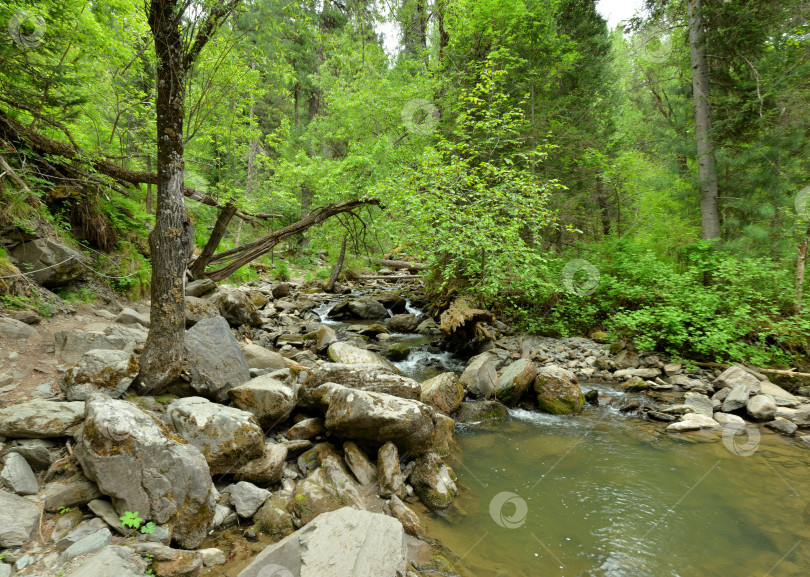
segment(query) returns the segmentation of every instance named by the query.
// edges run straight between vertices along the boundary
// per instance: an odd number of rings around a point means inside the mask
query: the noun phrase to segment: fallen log
[[[487,325],[494,322],[494,317],[488,310],[473,308],[471,304],[465,297],[454,300],[448,308],[440,315],[440,328],[445,338],[449,343],[452,349],[458,351],[466,349],[475,349],[483,342],[495,340],[495,336]]]
[[[795,368],[785,370],[783,369],[767,369],[756,367],[750,367],[746,366],[743,368],[747,368],[763,374],[772,374],[782,376],[787,376],[803,378],[810,378],[810,373],[797,372]],[[734,365],[712,362],[687,361],[690,363],[702,368],[715,368],[724,370]]]
[[[421,281],[424,277],[420,275],[359,275],[357,278],[361,280],[389,280],[393,281],[408,280],[408,281],[413,280]]]

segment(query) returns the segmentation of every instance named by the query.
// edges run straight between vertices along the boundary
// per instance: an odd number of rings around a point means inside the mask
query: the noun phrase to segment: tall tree
[[[181,375],[184,350],[185,311],[184,277],[193,244],[193,233],[184,202],[184,133],[186,76],[200,53],[219,27],[237,6],[240,0],[218,3],[207,1],[198,4],[192,0],[151,0],[148,6],[148,20],[154,39],[157,58],[157,95],[156,102],[157,124],[157,205],[155,226],[149,236],[153,270],[151,290],[151,322],[148,339],[140,360],[141,368],[136,387],[141,394],[155,392],[171,384]]]

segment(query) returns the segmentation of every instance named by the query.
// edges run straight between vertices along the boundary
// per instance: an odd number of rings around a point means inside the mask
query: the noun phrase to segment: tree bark
[[[184,275],[188,258],[187,246],[189,237],[193,236],[185,208],[183,191],[184,167],[183,120],[184,90],[183,41],[180,25],[181,11],[176,0],[152,0],[149,9],[149,24],[154,36],[157,59],[157,95],[156,102],[157,124],[157,206],[155,226],[149,236],[152,265],[151,300],[151,323],[148,338],[140,362],[141,367],[136,386],[141,395],[161,390],[180,378],[183,360],[185,321]]]
[[[808,238],[804,238],[799,244],[797,252],[797,261],[795,283],[795,302],[794,306],[796,314],[801,314],[803,307],[803,290],[805,275],[805,268],[808,245]],[[810,236],[810,227],[805,235]]]
[[[153,214],[153,196],[152,183],[147,183],[146,209],[147,216]],[[151,155],[147,154],[147,170],[151,173],[152,170]]]
[[[344,264],[345,257],[348,238],[348,234],[346,234],[343,239],[340,253],[338,259],[324,290],[327,292],[333,292],[336,283]]]
[[[206,266],[209,264],[225,233],[229,224],[236,212],[236,206],[229,202],[220,212],[210,236],[201,254],[194,262],[190,269],[191,274],[195,278],[201,278],[205,271]]]
[[[715,239],[720,237],[720,223],[718,189],[714,146],[712,132],[712,122],[710,98],[710,76],[707,56],[705,27],[702,12],[703,0],[688,0],[689,35],[690,57],[692,73],[693,98],[696,132],[702,232],[702,239]]]

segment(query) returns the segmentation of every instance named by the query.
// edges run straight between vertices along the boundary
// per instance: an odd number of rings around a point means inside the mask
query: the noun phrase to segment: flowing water
[[[557,416],[514,410],[506,424],[494,431],[457,430],[458,451],[450,461],[461,483],[461,495],[455,500],[460,512],[429,516],[426,521],[430,531],[461,559],[461,565],[477,577],[505,576],[578,577],[788,577],[810,576],[810,447],[764,430],[753,455],[746,457],[735,454],[727,447],[753,448],[756,437],[724,440],[719,433],[688,433],[675,436],[663,432],[663,424],[648,423],[607,408],[588,407],[581,416]]]

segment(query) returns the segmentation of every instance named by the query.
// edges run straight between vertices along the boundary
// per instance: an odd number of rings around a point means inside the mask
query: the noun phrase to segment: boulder
[[[718,412],[713,414],[713,419],[717,421],[722,427],[730,429],[741,429],[745,428],[746,424],[745,420],[741,417],[737,415],[729,414],[722,412]]]
[[[745,385],[749,391],[756,394],[760,392],[760,381],[753,375],[744,369],[738,366],[731,366],[718,376],[713,383],[716,389],[727,387],[731,389],[738,385]]]
[[[705,395],[695,392],[686,392],[684,399],[684,404],[689,407],[691,407],[694,413],[700,414],[709,418],[713,418],[714,409],[714,405],[711,399]]]
[[[97,331],[83,331],[73,329],[54,333],[55,353],[58,360],[65,363],[73,365],[79,362],[84,354],[91,350],[116,350],[132,352],[138,344],[135,340],[116,335],[110,335]]]
[[[259,345],[251,344],[241,347],[242,352],[249,368],[254,369],[266,369],[277,370],[287,368],[288,364],[284,357],[280,353],[269,350]]]
[[[115,318],[115,322],[125,325],[133,325],[137,324],[146,327],[150,327],[150,318],[131,308],[124,308]]]
[[[217,285],[213,280],[205,278],[204,279],[196,280],[186,284],[185,291],[186,297],[201,297],[217,289]]]
[[[337,341],[337,336],[335,331],[330,327],[326,325],[321,325],[318,329],[311,334],[311,337],[316,340],[316,350],[321,353],[328,349],[328,347]]]
[[[223,497],[227,496],[231,505],[233,505],[238,515],[244,518],[251,518],[256,512],[270,496],[270,492],[255,485],[248,482],[242,481],[229,486],[222,490]]]
[[[171,525],[174,538],[182,547],[195,548],[201,543],[214,516],[215,506],[213,486],[208,465],[201,451],[192,445],[179,442],[151,416],[127,402],[96,395],[87,400],[85,424],[76,435],[75,454],[86,476],[97,483],[102,493],[111,497],[118,514],[122,515],[127,511],[137,511],[144,520]]]
[[[796,410],[794,414],[791,419],[796,425],[802,428],[810,427],[810,404],[804,404]]]
[[[271,293],[274,299],[280,299],[289,296],[291,293],[291,288],[289,284],[285,282],[279,282],[281,283],[274,284],[271,289]]]
[[[41,323],[41,318],[36,312],[29,310],[21,310],[17,311],[11,311],[10,314],[11,318],[29,325],[32,325]],[[2,330],[0,330],[0,334],[4,334]]]
[[[393,441],[402,452],[413,454],[421,454],[430,448],[434,430],[433,409],[420,402],[401,398],[386,394],[363,391],[342,387],[332,393],[325,421],[326,428],[339,437],[357,441],[362,445],[376,448],[389,441]]]
[[[702,429],[710,429],[719,428],[720,424],[713,419],[702,414],[696,413],[688,413],[683,416],[681,421],[672,423],[666,427],[666,430],[672,432],[677,432],[694,431]]]
[[[454,445],[454,438],[455,420],[448,416],[437,411],[434,415],[434,432],[430,450],[443,457],[450,454]]]
[[[504,421],[508,418],[508,410],[506,406],[498,402],[492,401],[475,401],[471,402],[463,402],[455,414],[455,418],[456,422],[464,424],[479,424],[496,423]]]
[[[71,477],[63,480],[50,482],[42,490],[46,512],[55,513],[62,509],[83,506],[96,499],[103,497],[97,485],[91,481],[80,471]]]
[[[519,359],[505,368],[502,372],[493,393],[496,399],[508,406],[515,406],[536,378],[537,374],[537,368],[529,359]]]
[[[406,533],[425,541],[429,540],[426,529],[424,525],[417,514],[409,508],[394,494],[390,499],[388,506],[392,516],[401,522]]]
[[[197,551],[189,551],[174,549],[159,543],[140,543],[131,544],[130,547],[143,555],[150,555],[152,568],[156,577],[199,577],[203,568],[203,558],[201,553]]]
[[[277,483],[282,479],[284,464],[288,454],[288,449],[285,444],[272,441],[266,441],[261,456],[248,462],[233,472],[235,480],[246,481],[265,486],[269,486]]]
[[[9,453],[2,458],[3,469],[0,472],[0,481],[13,492],[19,495],[36,495],[39,491],[39,486],[33,471],[23,456],[18,453]]]
[[[413,486],[414,492],[426,506],[432,509],[444,509],[448,507],[453,499],[458,493],[455,483],[456,477],[453,471],[434,453],[429,452],[417,457],[415,467],[409,478],[409,482]]]
[[[377,478],[377,470],[369,460],[365,452],[357,446],[357,444],[351,441],[346,441],[343,446],[344,450],[344,458],[347,465],[361,485],[365,486],[373,484]]]
[[[485,352],[472,358],[465,369],[460,378],[460,382],[466,391],[475,396],[487,396],[496,387],[498,379],[497,371],[505,362],[494,354],[489,352]]]
[[[396,367],[387,360],[372,351],[356,347],[343,342],[337,342],[330,345],[327,350],[327,357],[335,363],[348,364],[352,365],[357,364],[366,364],[375,365],[385,369],[392,373],[399,374],[400,372]]]
[[[185,304],[185,324],[188,329],[203,320],[220,316],[218,307],[215,303],[208,300],[186,295]]]
[[[115,399],[120,398],[129,387],[139,372],[139,364],[135,356],[130,352],[118,350],[93,349],[83,354],[77,365],[68,370],[63,377],[59,379],[59,386],[68,401],[84,401],[91,393],[100,393]]]
[[[760,384],[760,394],[771,396],[778,407],[798,407],[801,403],[798,398],[781,387],[768,381],[762,381]]]
[[[174,428],[181,437],[200,450],[206,459],[212,475],[229,473],[249,461],[262,455],[264,448],[264,434],[254,416],[250,413],[242,410],[213,403],[201,397],[189,397],[176,400],[168,406],[167,413]]]
[[[285,435],[287,439],[291,440],[312,439],[323,433],[325,429],[323,419],[318,417],[301,420],[290,428]]]
[[[424,403],[432,406],[442,412],[448,414],[455,412],[461,404],[464,398],[464,390],[457,375],[451,372],[446,372],[426,381],[421,384],[421,395],[420,400]]]
[[[634,351],[623,350],[618,353],[613,360],[615,364],[620,370],[638,368],[640,364],[638,356]]]
[[[24,545],[29,539],[32,532],[38,525],[41,513],[39,506],[25,498],[0,490],[0,548],[12,548]]]
[[[722,411],[727,412],[731,412],[742,409],[745,407],[749,398],[749,385],[745,383],[736,383],[730,390],[722,402]]]
[[[289,417],[296,404],[298,396],[298,386],[294,383],[288,384],[275,379],[272,375],[268,374],[254,378],[243,384],[229,390],[228,395],[237,407],[254,415],[262,427],[271,428]]]
[[[110,544],[112,540],[112,534],[107,528],[103,528],[89,534],[72,544],[59,555],[59,563],[63,564],[78,556],[96,552]]]
[[[584,403],[584,396],[578,384],[575,374],[568,370],[553,364],[539,369],[534,385],[540,409],[551,414],[576,414],[582,411]]]
[[[37,331],[28,324],[16,319],[0,317],[0,338],[12,340],[23,340],[37,336]]]
[[[228,390],[250,380],[249,368],[225,319],[221,317],[202,320],[186,331],[185,348],[191,379],[191,386],[199,395],[221,403],[228,401]]]
[[[345,468],[341,459],[330,451],[326,451],[321,454],[320,465],[296,486],[291,503],[291,512],[298,521],[299,525],[305,525],[324,513],[337,510],[348,505],[358,509],[365,509],[363,498],[356,483]]]
[[[47,439],[22,439],[14,442],[9,450],[12,452],[18,452],[25,458],[34,471],[47,470],[57,457],[55,451],[60,447],[55,441]]]
[[[421,392],[420,384],[412,379],[393,373],[385,367],[375,364],[359,364],[325,363],[319,367],[312,369],[308,374],[302,385],[300,393],[302,406],[314,406],[312,391],[323,384],[328,383],[335,383],[350,388],[372,392],[384,393],[407,399],[419,400]]]
[[[84,419],[85,407],[85,402],[63,402],[40,400],[34,400],[13,405],[0,410],[0,436],[24,439],[62,437],[72,435]]]
[[[794,434],[798,428],[794,423],[784,418],[776,416],[773,421],[765,423],[765,427],[766,427],[776,432],[789,436]]]
[[[777,409],[777,405],[771,397],[764,395],[755,395],[748,400],[746,406],[746,411],[751,418],[757,421],[768,421],[773,419]]]
[[[250,298],[249,294],[243,291],[237,290],[232,290],[221,294],[216,297],[216,303],[219,309],[220,314],[232,327],[238,327],[243,325],[254,326],[258,326],[262,323],[261,318]]]
[[[395,495],[403,499],[406,495],[405,484],[400,465],[399,454],[396,445],[389,441],[382,446],[378,452],[377,469],[377,479],[380,489],[380,496],[387,498]]]
[[[272,535],[287,535],[293,532],[295,529],[289,510],[291,506],[292,493],[290,491],[282,490],[273,493],[264,503],[254,516],[254,520],[258,528],[265,533]]]
[[[612,376],[619,378],[638,377],[642,379],[653,379],[660,376],[661,373],[659,369],[655,368],[632,368],[628,369],[622,369],[615,372]]]
[[[355,318],[366,319],[383,319],[388,318],[388,311],[384,305],[372,298],[368,297],[364,297],[356,300],[349,301],[348,306],[349,311],[353,314]]]
[[[17,261],[18,265],[25,273],[27,277],[48,288],[66,285],[74,281],[84,278],[86,271],[84,264],[86,258],[79,252],[48,239],[41,238],[21,244],[10,251],[10,256]]]
[[[237,577],[268,577],[272,576],[325,577],[367,576],[380,577],[407,577],[407,548],[403,526],[398,520],[386,515],[344,507],[336,511],[325,513],[303,528],[275,544],[267,546]]]
[[[77,567],[69,572],[70,577],[105,577],[109,576],[122,577],[143,577],[145,570],[145,563],[130,548],[118,546],[107,546]]]
[[[419,325],[419,318],[414,314],[397,314],[387,320],[386,325],[389,332],[394,333],[415,333]]]

